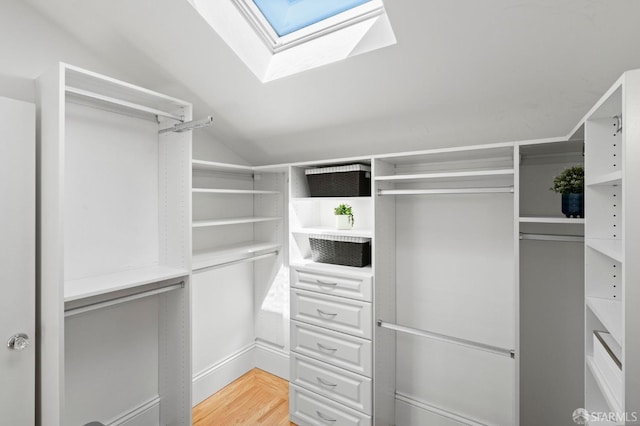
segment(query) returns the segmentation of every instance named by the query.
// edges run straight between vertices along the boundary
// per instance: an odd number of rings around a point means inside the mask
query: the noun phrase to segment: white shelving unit
[[[640,388],[637,381],[640,373],[640,344],[636,337],[640,334],[639,319],[636,307],[640,299],[640,290],[636,284],[640,269],[635,260],[640,254],[640,244],[635,236],[640,232],[636,219],[640,211],[640,200],[636,186],[640,175],[637,162],[640,157],[640,126],[636,118],[640,115],[640,70],[626,72],[589,112],[576,128],[574,134],[584,133],[586,178],[585,271],[585,408],[590,411],[614,413],[618,416],[614,424],[635,424],[633,419],[624,416],[640,409]],[[594,331],[608,332],[621,348],[621,366],[617,374],[623,378],[621,382],[606,371],[612,367],[602,364],[602,357],[594,356]]]
[[[189,132],[159,134],[160,130],[191,119],[191,104],[66,64],[60,64],[37,80],[41,104],[40,179],[40,346],[39,425],[82,424],[97,421],[109,424],[124,417],[138,423],[186,425],[191,424],[190,393],[191,354],[189,302],[190,298],[190,203],[189,198],[190,180],[191,136]]]

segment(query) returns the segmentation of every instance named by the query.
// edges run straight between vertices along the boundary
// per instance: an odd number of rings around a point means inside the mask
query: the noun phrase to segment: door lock
[[[30,343],[28,335],[23,333],[19,333],[14,335],[9,339],[7,343],[7,347],[12,350],[21,351],[25,349],[28,345]]]

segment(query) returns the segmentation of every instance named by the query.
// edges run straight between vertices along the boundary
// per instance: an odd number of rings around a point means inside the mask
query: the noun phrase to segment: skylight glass
[[[329,18],[343,12],[361,5],[371,0],[253,0],[256,5],[277,34],[281,37]]]

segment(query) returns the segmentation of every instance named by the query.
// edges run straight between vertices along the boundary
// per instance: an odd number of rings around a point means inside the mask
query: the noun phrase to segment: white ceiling
[[[34,7],[103,58],[120,66],[134,82],[193,102],[197,117],[212,114],[216,124],[206,131],[253,164],[263,164],[548,137],[566,134],[625,69],[640,68],[640,0],[384,0],[398,41],[396,45],[287,78],[263,84],[254,76],[185,0],[28,0]]]

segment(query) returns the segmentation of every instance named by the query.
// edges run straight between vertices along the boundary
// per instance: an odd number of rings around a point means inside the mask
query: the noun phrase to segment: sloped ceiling
[[[189,4],[188,0],[27,0],[40,12],[105,59],[120,65],[132,82],[194,102],[196,117],[213,114],[217,122],[207,131],[212,139],[221,141],[254,165],[538,138],[565,135],[625,69],[640,68],[640,1],[632,0],[384,0],[398,41],[396,45],[277,81],[261,84]]]

